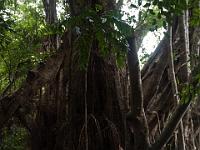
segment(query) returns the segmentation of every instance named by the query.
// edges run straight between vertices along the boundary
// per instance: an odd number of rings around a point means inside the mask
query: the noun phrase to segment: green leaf
[[[152,4],[155,5],[157,5],[159,1],[160,0],[154,0]]]
[[[102,10],[103,8],[103,6],[99,4],[95,4],[96,13],[97,12],[98,12]]]
[[[166,21],[163,21],[163,26],[166,30],[167,29],[167,25]]]
[[[143,7],[148,7],[152,5],[150,3],[146,3]]]
[[[161,9],[163,8],[163,3],[164,2],[160,1],[158,3],[158,8]]]
[[[155,15],[155,13],[153,9],[149,9],[150,14]]]
[[[133,4],[131,4],[130,7],[133,8],[137,8],[139,7]]]
[[[160,19],[162,18],[160,11],[157,15],[157,18]]]
[[[141,6],[142,4],[142,0],[138,0],[138,6]]]

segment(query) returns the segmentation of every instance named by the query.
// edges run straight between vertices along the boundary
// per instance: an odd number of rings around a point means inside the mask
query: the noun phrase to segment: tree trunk
[[[118,87],[119,87],[119,80],[117,68],[114,57],[111,53],[107,58],[103,58],[100,54],[100,49],[96,40],[94,38],[89,51],[89,60],[88,65],[86,70],[81,70],[78,63],[78,58],[79,50],[72,48],[72,55],[69,78],[70,78],[69,89],[69,125],[68,129],[69,133],[67,139],[66,148],[71,150],[76,149],[86,149],[87,146],[89,150],[90,149],[103,149],[101,150],[119,149],[120,145],[123,147],[124,145],[124,128],[123,124],[122,115],[119,102],[122,101],[121,92]],[[83,10],[89,6],[95,6],[96,2],[88,3],[81,3],[81,5],[76,5],[81,2],[77,0],[71,2],[71,6],[72,14],[75,15],[79,14],[81,10]],[[110,2],[100,3],[106,9],[109,7],[113,7]],[[84,97],[86,98],[86,103],[85,101]],[[85,112],[87,108],[87,114]]]
[[[173,45],[169,43],[167,36],[161,41],[154,53],[140,73],[139,63],[136,46],[141,40],[137,43],[134,38],[129,40],[128,63],[130,77],[125,78],[126,89],[122,93],[119,75],[119,71],[116,64],[115,56],[111,53],[106,57],[102,57],[100,53],[100,46],[95,36],[91,36],[92,40],[88,42],[89,44],[86,68],[82,69],[79,64],[81,57],[79,49],[73,45],[77,37],[77,33],[73,29],[69,29],[62,38],[63,42],[62,49],[43,64],[36,69],[29,72],[27,79],[24,85],[12,95],[1,99],[0,112],[0,128],[2,128],[6,121],[13,116],[17,111],[21,120],[30,132],[32,144],[32,150],[119,150],[123,149],[146,150],[159,150],[169,143],[170,146],[179,147],[176,142],[180,134],[173,136],[173,133],[184,114],[190,105],[191,101],[178,106],[174,112],[176,103],[173,98],[175,94],[171,90],[172,85],[168,73],[169,64],[168,57],[170,45],[177,49],[183,39],[189,39],[187,34],[178,35],[175,33],[180,33],[180,22],[175,19],[173,27]],[[69,4],[72,17],[78,16],[86,9],[95,9],[95,4],[101,4],[105,11],[115,8],[114,1],[96,1],[69,0]],[[188,81],[188,68],[180,66],[188,60],[186,53],[181,56],[180,62],[173,61],[173,80],[175,80],[175,75],[179,74],[183,78],[182,83]],[[51,12],[55,13],[54,9],[49,9],[51,4],[44,0],[45,10],[47,16],[46,21],[52,24],[56,19],[55,15],[51,16]],[[196,133],[193,137],[193,148],[200,143],[194,140],[200,137],[198,122],[188,120]],[[196,46],[194,53],[199,55],[199,40],[194,42],[190,47]],[[188,50],[188,40],[185,45],[180,49]],[[192,66],[198,64],[200,60],[194,59]],[[55,10],[55,0],[51,0],[53,7]],[[130,108],[131,113],[126,116],[126,112]],[[130,102],[130,107],[124,106]],[[130,97],[128,91],[130,83]],[[198,115],[194,115],[197,119],[199,119]],[[121,97],[126,94],[126,98]],[[28,112],[26,107],[30,109]],[[178,53],[184,54],[179,51]]]

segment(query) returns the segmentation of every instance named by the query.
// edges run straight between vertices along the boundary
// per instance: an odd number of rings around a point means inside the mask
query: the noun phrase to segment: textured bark
[[[63,51],[60,51],[60,52],[50,58],[46,63],[47,64],[42,64],[37,68],[30,71],[29,72],[27,76],[27,78],[25,82],[20,89],[15,92],[10,96],[3,97],[0,101],[1,101],[1,111],[0,120],[1,118],[0,124],[0,128],[2,128],[6,121],[11,118],[18,108],[28,102],[31,98],[34,90],[38,89],[46,83],[53,79],[56,75],[59,69],[63,59],[64,55]],[[51,66],[54,66],[54,68],[51,68]]]
[[[48,25],[53,25],[58,22],[57,13],[56,4],[56,0],[42,0],[45,12],[45,16],[46,16],[45,20]],[[50,51],[54,51],[58,49],[60,45],[59,36],[55,34],[53,35],[51,35],[47,38],[49,39],[45,42],[47,42],[45,46],[46,50]]]
[[[155,144],[152,145],[151,150],[159,150],[163,148],[164,146],[169,140],[177,126],[180,122],[182,118],[187,110],[191,102],[190,100],[188,103],[178,106],[178,107],[174,113],[171,119],[167,124],[162,132],[161,136],[158,139],[155,143]]]
[[[117,68],[115,62],[115,58],[111,55],[107,58],[103,58],[100,54],[99,49],[98,42],[94,39],[91,46],[88,67],[86,70],[81,70],[78,63],[79,57],[79,50],[73,48],[71,62],[71,69],[69,77],[70,78],[69,89],[69,126],[68,131],[70,132],[67,138],[66,149],[85,149],[86,146],[89,149],[118,149],[120,145],[124,147],[123,124],[122,119],[122,115],[120,111],[120,102],[122,98],[118,87],[119,85]],[[72,15],[77,15],[86,8],[94,6],[96,2],[89,3],[89,2],[71,1],[71,5]],[[84,116],[85,110],[85,102],[84,104],[85,91],[87,91],[86,96],[87,112],[88,120],[86,121]],[[109,4],[106,1],[105,3],[101,2],[105,9],[111,6],[110,1]],[[94,131],[98,131],[98,136],[93,136],[95,135]],[[87,131],[88,140],[85,140],[86,136],[85,136]],[[87,83],[85,78],[85,74],[87,74]],[[91,122],[96,121],[96,125]],[[85,121],[88,123],[86,127]],[[79,3],[80,2],[80,5],[76,5]],[[88,129],[85,133],[86,128]]]
[[[147,150],[149,147],[149,140],[148,127],[146,117],[143,106],[143,98],[142,85],[140,69],[138,57],[137,53],[135,35],[132,35],[134,36],[128,39],[129,47],[127,56],[128,58],[128,63],[130,78],[131,93],[130,102],[131,112],[127,117],[127,119],[130,125],[130,128],[132,128],[134,136],[134,149],[136,150],[138,149],[143,150]]]
[[[8,120],[16,113],[21,121],[30,132],[32,143],[32,150],[62,150],[66,149],[73,150],[118,150],[124,149],[147,150],[145,149],[159,150],[167,144],[171,147],[178,147],[177,143],[179,132],[174,136],[174,132],[180,120],[190,105],[191,101],[180,105],[175,109],[176,103],[173,98],[174,93],[171,89],[170,78],[168,73],[169,63],[169,40],[167,36],[161,41],[156,50],[150,58],[140,74],[139,62],[137,54],[136,43],[133,39],[129,39],[129,44],[128,61],[130,78],[127,77],[127,70],[123,78],[123,86],[126,86],[122,93],[118,69],[115,62],[115,57],[110,53],[108,57],[104,58],[100,55],[98,43],[94,37],[91,43],[88,66],[86,70],[80,69],[79,59],[80,59],[79,50],[74,47],[74,42],[77,36],[71,28],[63,37],[63,44],[61,47],[62,51],[58,51],[56,55],[51,58],[38,68],[30,71],[26,81],[20,89],[12,95],[1,99],[0,127],[3,127]],[[189,78],[184,72],[184,77],[179,73],[183,73],[182,69],[187,70],[183,64],[187,59],[186,54],[181,53],[181,50],[188,49],[188,45],[181,45],[182,41],[188,36],[184,34],[180,35],[181,28],[180,21],[175,19],[173,27],[173,47],[180,55],[175,55],[174,68],[173,76],[178,75],[185,79]],[[187,149],[194,149],[200,145],[198,138],[200,137],[199,122],[199,105],[197,100],[196,109],[188,114],[187,124],[183,123],[184,127],[189,139],[185,139],[186,143]],[[94,7],[96,3],[102,4],[106,11],[114,8],[114,1],[94,1],[70,0],[70,5],[71,15],[76,16],[86,9]],[[199,31],[196,27],[191,34],[191,47],[194,53],[199,55],[199,42],[193,34]],[[198,58],[193,60],[192,66],[196,66],[199,62]],[[24,112],[26,105],[30,106],[30,112]],[[125,114],[130,108],[131,113],[126,118]],[[190,128],[193,128],[194,135],[191,134]],[[188,144],[192,138],[192,145]]]
[[[43,4],[45,9],[46,22],[49,24],[52,24],[56,22],[57,20],[57,15],[56,4],[56,0],[43,0]]]

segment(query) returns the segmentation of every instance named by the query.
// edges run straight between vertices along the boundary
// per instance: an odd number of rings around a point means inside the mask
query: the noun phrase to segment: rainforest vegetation
[[[200,0],[195,0],[0,0],[0,150],[200,150]],[[138,53],[146,43],[142,40],[151,32],[160,32],[164,36],[158,43],[153,53],[147,54],[148,49],[142,51],[143,56],[139,57]]]

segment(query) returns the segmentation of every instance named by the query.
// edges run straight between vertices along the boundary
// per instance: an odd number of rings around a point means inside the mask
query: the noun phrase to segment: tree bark
[[[132,36],[134,37],[129,38],[128,41],[129,45],[128,54],[128,63],[130,79],[131,93],[131,99],[130,104],[131,108],[131,112],[127,117],[127,119],[130,125],[130,128],[132,128],[134,136],[134,148],[135,150],[139,149],[142,150],[146,150],[148,149],[150,145],[149,140],[148,126],[146,117],[143,106],[143,98],[142,85],[140,69],[139,61],[137,53],[135,35]]]
[[[166,36],[161,42],[152,56],[148,61],[141,73],[137,53],[137,44],[135,35],[128,39],[129,46],[127,55],[129,71],[129,77],[125,83],[130,83],[130,114],[124,117],[128,107],[122,106],[123,102],[122,95],[128,95],[127,90],[122,94],[118,71],[115,56],[111,53],[105,58],[100,55],[100,46],[94,36],[91,36],[90,48],[88,48],[89,53],[87,67],[85,70],[80,68],[80,49],[77,49],[74,45],[77,35],[72,28],[63,37],[62,51],[58,51],[55,56],[52,57],[39,67],[29,72],[27,79],[23,86],[16,92],[12,95],[1,99],[0,128],[4,126],[7,120],[11,118],[17,110],[20,114],[31,134],[32,144],[32,150],[62,150],[66,149],[75,150],[117,150],[121,149],[150,150],[159,150],[163,148],[166,143],[173,143],[175,138],[171,138],[178,124],[190,105],[191,101],[191,96],[187,103],[179,104],[169,121],[170,112],[174,109],[175,103],[173,96],[177,91],[176,86],[173,93],[171,90],[170,78],[167,73],[169,65],[168,60],[169,48],[172,44],[169,44],[169,40]],[[69,3],[72,17],[78,16],[86,9],[92,9],[97,4],[101,4],[106,11],[114,8],[113,1],[95,1],[69,0]],[[175,35],[172,47],[175,47],[185,39],[183,49],[188,51],[188,33],[180,35]],[[185,52],[180,63],[175,62],[171,67],[173,74],[173,81],[175,81],[175,75],[180,73],[182,63],[186,63],[188,59]],[[23,110],[27,102],[31,102],[31,113],[25,113]],[[176,24],[173,28],[173,34],[180,33],[180,22],[176,22]],[[188,79],[188,72],[182,76],[184,79]],[[130,129],[126,129],[126,120],[129,128]],[[198,124],[193,122],[195,128]],[[27,119],[28,114],[32,116]],[[188,67],[183,69],[188,71]]]

